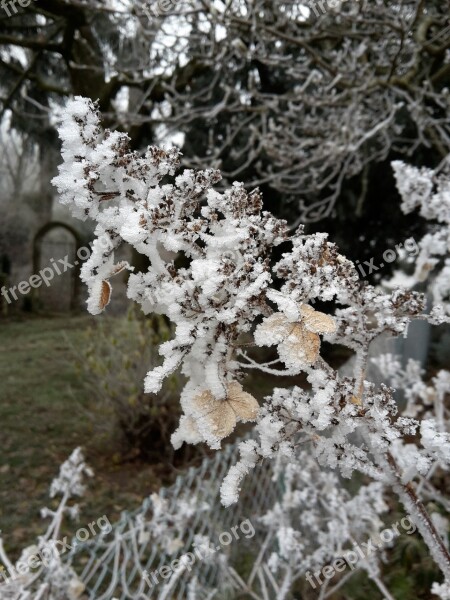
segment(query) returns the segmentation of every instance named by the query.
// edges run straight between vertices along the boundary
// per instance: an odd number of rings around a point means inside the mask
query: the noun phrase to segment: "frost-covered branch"
[[[425,314],[425,296],[413,291],[398,288],[390,292],[361,283],[353,263],[341,255],[325,234],[306,235],[302,226],[290,236],[285,223],[263,211],[259,190],[248,193],[239,182],[221,194],[213,188],[220,178],[218,171],[184,171],[177,175],[178,153],[150,147],[144,156],[130,150],[126,134],[101,130],[98,111],[91,102],[79,97],[68,105],[60,130],[64,161],[55,180],[63,201],[77,217],[97,221],[93,254],[81,271],[89,290],[88,308],[93,315],[102,312],[110,300],[114,273],[131,266],[115,263],[114,252],[123,243],[128,243],[151,263],[146,271],[129,275],[128,297],[138,302],[146,313],[163,314],[174,323],[174,337],[159,348],[165,362],[147,374],[145,384],[146,392],[158,393],[165,378],[179,368],[188,379],[180,398],[183,411],[179,427],[172,437],[173,445],[204,442],[217,449],[238,423],[255,421],[259,439],[242,442],[240,463],[232,467],[222,486],[222,500],[227,506],[236,501],[245,475],[263,460],[283,457],[295,462],[299,444],[308,444],[312,454],[323,467],[339,470],[344,478],[359,471],[396,492],[413,518],[446,578],[450,581],[450,556],[416,491],[417,475],[425,476],[435,462],[446,466],[450,461],[450,436],[441,417],[419,421],[411,416],[399,416],[392,389],[386,385],[376,386],[365,379],[371,342],[381,335],[402,336],[413,319],[427,319],[432,323],[446,322],[443,308],[435,307],[430,315]],[[276,347],[277,356],[290,374],[306,373],[309,389],[276,389],[261,407],[245,389],[245,364],[240,363],[242,343]],[[347,347],[356,357],[353,374],[345,377],[328,365],[321,355],[321,340]],[[406,452],[405,439],[415,436],[421,442]],[[333,308],[326,313],[312,307],[318,300]],[[283,243],[283,254],[275,261],[272,251]],[[259,361],[248,352],[248,364],[256,368]],[[262,362],[261,371],[275,371]]]
[[[60,503],[56,509],[43,508],[41,512],[42,518],[50,518],[50,522],[45,533],[38,537],[36,544],[29,546],[23,550],[20,557],[15,563],[9,559],[0,536],[0,597],[5,600],[75,600],[81,597],[85,587],[73,569],[59,555],[70,545],[60,539],[61,527],[64,518],[77,519],[79,514],[78,504],[69,504],[69,500],[83,495],[85,490],[84,477],[93,475],[92,470],[86,465],[81,449],[77,448],[61,466],[58,477],[53,480],[50,489],[50,497],[61,496]]]

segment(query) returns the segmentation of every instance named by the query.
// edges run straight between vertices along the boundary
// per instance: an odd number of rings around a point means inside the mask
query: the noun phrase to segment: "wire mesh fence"
[[[220,503],[220,485],[229,468],[238,459],[238,442],[202,461],[201,467],[189,469],[185,474],[179,476],[173,486],[161,490],[158,497],[148,497],[137,511],[123,513],[111,532],[75,546],[68,557],[68,562],[76,571],[85,588],[85,597],[94,600],[131,599],[184,600],[190,597],[190,590],[221,590],[221,598],[226,597],[227,584],[220,565],[225,560],[239,570],[251,567],[265,536],[262,529],[258,527],[258,520],[282,495],[283,481],[275,476],[271,465],[268,461],[247,478],[238,504],[225,510]],[[179,527],[179,536],[171,539],[171,547],[164,543],[165,533],[160,523],[155,523],[156,502],[163,503],[166,520],[165,525],[176,530],[182,507],[191,506],[191,512]],[[212,560],[192,552],[197,540],[204,538],[212,541],[214,555]],[[197,558],[186,566],[182,558],[179,569],[165,569],[170,573],[164,578],[162,568],[188,553]],[[254,533],[251,540],[242,535],[236,536],[237,526],[246,520],[250,521]],[[224,532],[229,533],[234,527],[235,535],[226,535],[227,543],[216,545]],[[201,591],[196,593],[195,598],[209,596]]]

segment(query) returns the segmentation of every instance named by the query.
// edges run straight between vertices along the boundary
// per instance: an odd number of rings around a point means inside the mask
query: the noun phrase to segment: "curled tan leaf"
[[[102,310],[109,304],[111,296],[112,289],[111,285],[108,281],[104,280],[102,284],[99,307]]]

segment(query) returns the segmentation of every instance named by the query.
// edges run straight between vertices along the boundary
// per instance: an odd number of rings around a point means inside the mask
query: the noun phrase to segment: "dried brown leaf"
[[[293,324],[289,335],[283,343],[286,351],[301,362],[310,365],[315,363],[319,357],[320,345],[320,339],[317,334],[309,331],[304,327],[303,323],[297,323]]]
[[[112,289],[111,285],[108,281],[104,280],[106,281],[102,281],[102,286],[100,298],[100,309],[102,310],[109,304],[111,296]]]
[[[215,398],[211,392],[208,390],[201,393],[194,398],[193,403],[196,409],[199,413],[197,420],[205,420],[211,428],[212,432],[220,439],[227,437],[234,429],[236,425],[236,415],[229,403],[225,400],[219,400]]]
[[[361,398],[358,397],[354,395],[352,395],[351,398],[351,403],[356,405],[358,406],[363,406]]]
[[[305,304],[300,306],[300,311],[302,318],[302,322],[307,330],[313,333],[318,333],[323,334],[335,332],[337,327],[334,319],[330,316],[321,312],[317,311],[310,306]]]
[[[223,400],[216,399],[209,390],[203,391],[194,398],[193,403],[196,410],[199,414],[196,420],[204,420],[211,428],[212,433],[220,439],[222,439],[230,435],[235,428],[238,421],[246,422],[255,420],[259,409],[259,405],[254,397],[243,391],[242,386],[237,382],[231,382],[227,387],[227,398]]]
[[[256,419],[259,409],[259,405],[256,399],[250,394],[244,391],[243,390],[241,385],[237,382],[231,382],[227,388],[227,399],[235,412],[238,419],[244,422],[257,420]]]
[[[260,332],[270,336],[279,336],[284,337],[289,334],[290,324],[283,313],[274,313],[263,321],[263,322],[259,327]]]

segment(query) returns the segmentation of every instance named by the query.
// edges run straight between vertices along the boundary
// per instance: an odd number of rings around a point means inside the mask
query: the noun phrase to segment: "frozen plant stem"
[[[450,555],[446,547],[442,538],[437,531],[424,505],[417,496],[412,483],[403,484],[400,479],[398,467],[392,455],[388,452],[387,461],[390,469],[395,479],[393,487],[407,511],[413,519],[434,560],[444,575],[446,580],[450,580]]]
[[[394,457],[389,451],[384,457],[378,452],[374,451],[374,456],[382,470],[392,474],[392,487],[394,491],[398,496],[401,502],[414,521],[418,529],[434,560],[444,575],[446,580],[450,580],[450,555],[446,547],[442,538],[439,534],[424,505],[419,498],[411,482],[403,483],[401,477],[400,470]],[[355,396],[359,399],[363,399],[363,393],[364,379],[367,368],[368,354],[368,350],[360,353],[357,359],[357,366],[356,370],[359,376],[356,380]],[[365,438],[370,448],[371,444],[367,429],[365,427]]]
[[[363,558],[363,562],[366,570],[369,576],[378,588],[383,595],[384,600],[395,600],[389,591],[380,578],[376,570],[370,562]],[[352,542],[356,545],[358,540],[352,538]]]

